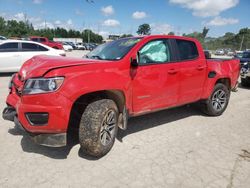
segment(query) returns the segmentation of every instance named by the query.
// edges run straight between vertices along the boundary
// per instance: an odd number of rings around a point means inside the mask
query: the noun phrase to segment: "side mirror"
[[[206,60],[207,59],[211,59],[211,55],[209,51],[205,51],[204,53],[205,55]]]
[[[138,67],[138,62],[137,58],[131,58],[130,61],[132,67]]]

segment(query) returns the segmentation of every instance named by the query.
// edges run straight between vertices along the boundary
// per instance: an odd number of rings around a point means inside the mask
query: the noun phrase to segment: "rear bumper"
[[[66,146],[67,142],[67,134],[65,133],[46,134],[36,134],[28,132],[20,122],[17,117],[17,115],[16,111],[13,107],[9,106],[3,110],[2,115],[3,119],[6,120],[13,121],[16,127],[21,130],[28,134],[35,143],[41,145],[53,147],[59,147]]]

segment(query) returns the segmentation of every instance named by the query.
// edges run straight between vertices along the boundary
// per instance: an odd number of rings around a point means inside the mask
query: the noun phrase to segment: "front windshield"
[[[244,58],[250,58],[250,52],[244,52],[242,56]]]
[[[141,38],[137,37],[139,38],[126,38],[117,40],[107,43],[101,45],[96,48],[92,51],[86,55],[86,57],[91,59],[108,60],[119,60],[123,58],[130,50],[131,48],[141,40]]]

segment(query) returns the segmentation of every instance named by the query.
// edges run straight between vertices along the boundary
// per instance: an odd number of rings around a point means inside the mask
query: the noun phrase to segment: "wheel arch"
[[[78,129],[82,114],[84,111],[87,105],[91,102],[102,99],[109,99],[113,100],[116,104],[120,113],[122,113],[125,105],[126,105],[126,100],[124,92],[120,90],[100,90],[102,91],[97,91],[89,93],[84,94],[80,96],[74,101],[72,106],[71,108],[69,121],[68,126],[68,130],[74,129]]]
[[[215,83],[215,85],[219,83],[224,84],[226,86],[227,86],[228,89],[231,90],[231,79],[227,77],[223,78],[219,78]]]

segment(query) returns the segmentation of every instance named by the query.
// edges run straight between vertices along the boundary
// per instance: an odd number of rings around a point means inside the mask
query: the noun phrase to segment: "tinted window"
[[[33,38],[31,40],[36,42],[40,42],[38,40],[38,38]]]
[[[5,43],[1,45],[0,46],[0,52],[17,52],[18,50],[18,43],[14,42],[9,42],[11,43]]]
[[[38,51],[48,51],[48,49],[42,46],[38,45]]]
[[[250,52],[243,52],[242,58],[250,58]]]
[[[22,43],[22,51],[37,51],[38,50],[38,46],[36,44],[30,43]]]
[[[177,39],[176,41],[177,43],[178,49],[179,47],[180,59],[183,60],[189,60],[197,58],[199,56],[197,48],[195,43],[190,41],[182,40]]]
[[[40,42],[45,42],[47,41],[43,38],[40,38]]]
[[[169,62],[171,58],[170,57],[170,53],[168,44],[166,40],[153,40],[155,41],[148,42],[139,52],[139,63],[143,64],[152,63],[162,63]]]

